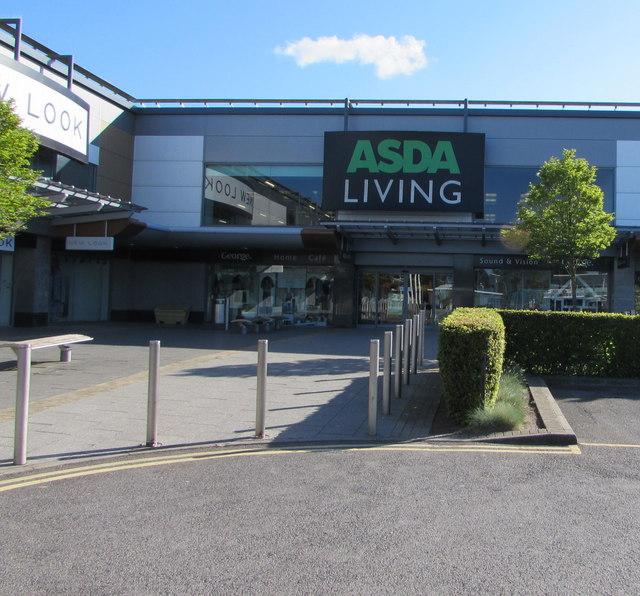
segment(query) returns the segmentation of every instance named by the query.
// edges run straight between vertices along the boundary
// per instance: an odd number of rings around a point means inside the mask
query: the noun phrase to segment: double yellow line
[[[535,454],[577,455],[581,452],[577,446],[559,447],[539,446],[511,446],[505,445],[445,443],[412,443],[408,444],[351,444],[293,447],[289,448],[277,447],[265,447],[230,450],[218,449],[210,451],[185,452],[155,457],[140,457],[76,467],[71,467],[0,480],[0,493],[22,488],[75,478],[84,477],[132,469],[139,469],[179,463],[201,461],[207,459],[219,459],[255,456],[310,453],[324,451],[382,451],[405,452],[442,452]]]

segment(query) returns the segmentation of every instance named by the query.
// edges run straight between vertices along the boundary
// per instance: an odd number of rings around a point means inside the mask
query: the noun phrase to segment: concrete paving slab
[[[72,331],[94,336],[94,342],[76,346],[71,363],[39,360],[32,369],[31,402],[28,436],[28,466],[67,461],[140,448],[146,441],[148,342],[161,337],[158,419],[158,442],[164,446],[201,443],[226,444],[255,441],[257,338],[198,328],[169,329],[165,327],[114,324],[79,326]],[[265,442],[369,441],[368,420],[369,340],[383,338],[384,330],[368,329],[335,330],[311,327],[270,334],[269,345]],[[379,415],[376,440],[394,440],[413,436],[402,418],[413,397],[437,403],[440,395],[420,396],[427,385],[416,376],[411,385],[404,388],[403,400],[395,400],[390,418]],[[11,466],[13,454],[13,396],[4,395],[0,407],[0,473]],[[8,351],[4,365],[0,367],[0,386],[15,393],[15,371]],[[433,329],[428,344],[428,367],[436,365]],[[428,435],[430,419],[420,420],[420,436]],[[18,330],[12,329],[9,334],[20,339]],[[39,335],[32,330],[26,330],[30,338]],[[47,328],[49,336],[57,331]]]

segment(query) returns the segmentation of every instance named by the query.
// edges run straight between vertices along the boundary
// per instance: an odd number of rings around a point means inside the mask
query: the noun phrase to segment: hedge
[[[518,364],[526,370],[535,374],[596,376],[603,377],[640,377],[640,316],[602,313],[535,311],[518,311],[500,310],[500,314],[504,322],[506,333],[505,358]]]
[[[458,308],[441,322],[438,353],[443,400],[450,418],[455,421],[465,423],[468,416],[476,407],[494,405],[497,396],[499,380],[501,376],[505,346],[505,329],[502,319],[497,311],[485,309]]]

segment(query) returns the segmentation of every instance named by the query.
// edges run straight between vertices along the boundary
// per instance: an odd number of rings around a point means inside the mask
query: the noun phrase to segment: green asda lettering
[[[405,140],[387,139],[380,141],[375,149],[370,140],[357,140],[346,173],[354,173],[360,170],[366,170],[370,173],[384,173],[391,174],[400,172],[409,173],[436,173],[440,171],[446,171],[452,174],[460,174],[460,170],[451,141],[438,141],[433,151],[427,143],[417,140]]]

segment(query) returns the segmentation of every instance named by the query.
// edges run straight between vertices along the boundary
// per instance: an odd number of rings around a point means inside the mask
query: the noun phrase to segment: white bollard
[[[155,448],[158,444],[157,439],[157,413],[158,391],[159,366],[160,344],[160,340],[153,340],[149,342],[149,364],[148,387],[147,420],[146,446]]]
[[[390,402],[390,391],[391,369],[391,355],[393,339],[393,331],[385,331],[384,338],[383,365],[383,386],[382,409],[383,415],[391,415]]]
[[[419,324],[420,318],[418,314],[413,315],[412,328],[413,333],[412,340],[412,370],[414,374],[418,374],[418,360],[419,338],[419,330],[420,326]]]
[[[17,357],[17,372],[15,418],[14,453],[14,465],[22,465],[26,464],[28,419],[30,384],[31,360],[31,344],[25,344],[14,347],[14,351]]]
[[[369,387],[368,412],[368,435],[375,436],[377,432],[377,412],[378,390],[379,353],[379,340],[375,339],[370,341],[370,364]]]
[[[268,340],[259,340],[258,345],[257,385],[256,408],[256,429],[255,438],[264,438],[265,433],[266,392],[267,370]]]
[[[420,332],[419,365],[422,368],[424,365],[425,342],[426,332],[426,310],[420,310]]]
[[[401,398],[402,394],[402,357],[403,335],[404,326],[399,323],[396,327],[395,347],[394,368],[394,394],[396,398]]]
[[[60,346],[60,362],[70,362],[71,360],[71,347],[67,345],[63,346]]]
[[[404,384],[407,385],[409,384],[410,371],[411,365],[411,351],[412,329],[412,323],[411,319],[406,319],[404,329],[404,348],[403,352],[404,370]]]

